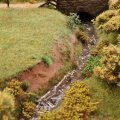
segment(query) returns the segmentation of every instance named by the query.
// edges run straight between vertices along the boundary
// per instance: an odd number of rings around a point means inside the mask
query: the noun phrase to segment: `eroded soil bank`
[[[75,62],[77,58],[77,56],[76,52],[80,52],[79,53],[80,55],[81,50],[79,51],[75,48],[81,49],[81,45],[80,42],[78,46],[78,41],[76,39],[74,35],[72,35],[69,39],[68,43],[66,44],[63,43],[63,40],[62,42],[60,41],[56,41],[52,50],[53,64],[49,66],[46,66],[44,62],[41,61],[36,65],[32,68],[25,71],[21,73],[17,76],[18,79],[23,82],[24,81],[28,81],[30,83],[30,87],[29,90],[32,91],[36,91],[41,90],[47,88],[50,80],[53,79],[53,83],[54,81],[54,77],[58,76],[59,78],[59,71],[63,69],[64,72],[62,74],[66,73],[67,71],[68,70],[64,70],[67,63],[69,63],[74,66]],[[68,61],[65,60],[69,59],[68,60]]]
[[[33,116],[32,120],[37,120],[37,117],[38,113],[42,112],[43,111],[50,111],[54,109],[59,105],[62,100],[63,99],[65,90],[69,88],[70,83],[71,83],[78,80],[83,80],[83,79],[80,74],[81,72],[84,68],[87,60],[90,56],[90,52],[91,50],[95,45],[97,41],[97,37],[95,33],[93,25],[91,23],[87,22],[88,23],[83,23],[83,26],[84,24],[86,34],[88,35],[91,41],[91,43],[87,44],[84,45],[82,52],[82,55],[81,53],[78,60],[79,64],[78,68],[74,69],[73,70],[68,72],[61,80],[60,82],[51,89],[44,95],[40,98],[39,97],[38,103],[36,108],[36,112],[35,116]]]

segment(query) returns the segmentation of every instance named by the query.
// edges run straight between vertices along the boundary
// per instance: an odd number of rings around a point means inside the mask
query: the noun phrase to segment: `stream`
[[[41,114],[43,110],[44,111],[50,111],[56,108],[61,102],[64,96],[64,92],[68,89],[69,89],[71,83],[77,80],[83,80],[82,76],[78,77],[78,73],[80,75],[81,72],[85,66],[85,64],[87,60],[90,56],[90,52],[91,48],[95,46],[97,39],[94,28],[92,24],[93,23],[88,22],[84,22],[81,24],[83,24],[86,34],[88,35],[91,41],[90,40],[90,44],[84,45],[83,48],[82,53],[79,57],[78,62],[79,66],[78,68],[71,71],[66,74],[60,82],[51,89],[37,101],[37,104],[35,114],[32,118],[31,120],[39,120],[37,119],[38,113]]]

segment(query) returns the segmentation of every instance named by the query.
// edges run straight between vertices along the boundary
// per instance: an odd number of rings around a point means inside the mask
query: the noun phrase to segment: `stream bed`
[[[31,120],[38,120],[37,118],[38,112],[39,114],[42,113],[44,111],[50,111],[54,109],[59,105],[60,105],[61,102],[64,96],[65,91],[68,89],[69,89],[71,83],[77,80],[82,80],[84,79],[80,76],[78,78],[78,74],[80,75],[81,71],[84,69],[85,65],[85,64],[87,60],[90,56],[90,51],[92,47],[94,47],[97,41],[97,39],[94,28],[92,24],[93,23],[88,22],[84,22],[81,24],[83,24],[86,34],[88,35],[91,41],[90,40],[90,44],[87,44],[83,46],[82,54],[79,57],[78,62],[79,66],[78,68],[71,71],[66,74],[60,82],[51,89],[37,101],[38,105],[37,103],[35,114],[32,118]]]

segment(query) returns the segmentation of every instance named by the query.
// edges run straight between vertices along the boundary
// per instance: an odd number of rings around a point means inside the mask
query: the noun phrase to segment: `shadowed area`
[[[78,15],[80,18],[82,22],[84,22],[91,21],[94,17],[88,13],[86,12],[79,12]]]

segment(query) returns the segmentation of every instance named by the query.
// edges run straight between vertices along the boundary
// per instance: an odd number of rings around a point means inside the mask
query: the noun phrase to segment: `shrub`
[[[81,29],[82,27],[81,26],[81,22],[79,16],[75,13],[70,13],[70,17],[69,15],[68,20],[67,24],[68,22],[68,27],[73,30],[77,29],[75,28],[79,26]]]
[[[107,22],[113,17],[117,15],[117,11],[115,10],[108,10],[102,13],[98,16],[96,18],[94,22],[93,20],[93,22],[98,29],[101,29],[101,25],[105,24]]]
[[[115,1],[110,1],[109,4],[109,9],[114,10],[120,9],[120,0],[116,0],[118,1],[113,2]]]
[[[53,62],[51,58],[52,57],[47,56],[43,56],[45,57],[42,57],[42,61],[48,66],[50,66]]]
[[[35,110],[35,106],[37,106],[32,102],[24,102],[22,108],[22,114],[26,119],[30,119],[33,115]]]
[[[16,79],[12,79],[12,80],[8,82],[7,87],[8,89],[9,87],[9,90],[11,93],[12,94],[15,96],[19,96],[22,92],[21,86],[21,82],[20,82]]]
[[[120,29],[120,15],[118,16],[112,17],[107,23],[99,27],[105,30],[107,32],[119,31]]]
[[[25,91],[27,91],[30,85],[28,81],[24,81],[23,83],[22,81],[21,88]]]
[[[83,32],[78,28],[76,28],[75,33],[76,36],[78,40],[79,40],[83,43],[87,43],[87,45],[90,41],[90,38]]]
[[[101,55],[101,57],[102,57],[100,61],[101,61],[101,65],[96,67],[94,70],[95,75],[96,75],[102,79],[110,83],[116,83],[120,81],[120,72],[119,74],[120,68],[120,48],[118,48],[118,47],[111,44],[108,46],[103,47],[103,50],[102,48],[100,52],[99,50],[99,55]]]
[[[15,109],[15,104],[14,97],[10,94],[5,91],[1,92],[0,90],[0,120],[12,120],[13,118],[12,114],[13,116],[13,112]]]
[[[103,47],[107,47],[109,45],[109,41],[100,41],[95,48],[96,49],[92,49],[94,50],[90,53],[94,56],[98,56]]]
[[[91,101],[90,93],[89,89],[87,87],[84,82],[81,82],[77,81],[73,83],[72,83],[70,87],[71,88],[67,90],[64,97],[63,102],[61,106],[62,107],[57,110],[50,113],[51,112],[49,112],[40,116],[39,120],[72,120],[70,119],[74,120],[87,119],[90,114],[91,113],[95,111],[97,107],[96,108],[97,103],[92,100]]]
[[[28,87],[28,82],[24,81],[26,82],[23,82],[23,83],[15,79],[14,79],[10,81],[9,81],[6,88],[4,90],[10,93],[15,96],[16,105],[15,108],[15,117],[17,118],[21,117],[21,115],[26,119],[27,119],[33,115],[35,108],[34,110],[36,101],[37,98],[37,95],[35,93],[29,92],[26,91]]]
[[[91,56],[87,61],[85,68],[82,70],[81,74],[82,76],[86,76],[92,74],[93,72],[94,67],[98,66],[100,63],[100,57],[98,56],[93,57],[95,56]]]

